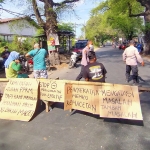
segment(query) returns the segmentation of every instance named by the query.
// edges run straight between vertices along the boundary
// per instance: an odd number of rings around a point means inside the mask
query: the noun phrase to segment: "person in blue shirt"
[[[142,44],[138,42],[136,48],[137,48],[139,53],[141,53],[142,49]]]
[[[46,65],[45,58],[48,57],[48,54],[46,50],[42,48],[41,49],[39,45],[37,42],[34,46],[34,50],[32,50],[26,54],[26,57],[32,57],[33,59],[33,70],[34,78],[48,78],[47,70],[46,69]]]

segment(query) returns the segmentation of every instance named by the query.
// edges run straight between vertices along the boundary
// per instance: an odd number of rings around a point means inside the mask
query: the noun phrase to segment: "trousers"
[[[132,70],[133,80],[134,83],[137,83],[138,81],[138,69],[137,65],[134,66],[130,65],[126,65],[126,79],[128,80],[129,79],[131,70]]]

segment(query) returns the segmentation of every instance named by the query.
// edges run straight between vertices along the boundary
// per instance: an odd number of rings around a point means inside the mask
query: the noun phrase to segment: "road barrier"
[[[139,95],[138,91],[150,91],[150,89],[145,87],[141,87],[125,85],[114,84],[108,83],[100,83],[80,81],[61,80],[47,79],[22,79],[24,78],[16,79],[6,79],[0,78],[0,92],[3,96],[0,103],[0,118],[3,119],[29,121],[32,117],[35,111],[37,102],[38,100],[42,100],[46,106],[46,112],[48,112],[50,105],[56,102],[64,103],[64,110],[72,110],[72,109],[84,111],[94,114],[97,114],[105,118],[118,118],[136,120],[143,120],[140,103]]]

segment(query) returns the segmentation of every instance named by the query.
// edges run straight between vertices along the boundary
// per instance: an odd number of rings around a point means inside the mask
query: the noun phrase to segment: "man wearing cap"
[[[85,66],[83,74],[83,78],[84,77],[86,81],[97,82],[105,82],[105,76],[107,72],[103,64],[98,62],[96,62],[96,56],[95,52],[91,51],[88,52],[89,64],[86,66]]]
[[[138,85],[138,68],[137,64],[138,62],[141,63],[142,66],[144,66],[144,62],[139,53],[136,47],[134,47],[135,42],[133,41],[135,40],[131,40],[130,42],[130,46],[127,48],[125,50],[122,56],[123,56],[123,61],[127,62],[126,63],[126,82],[129,82],[130,74],[130,73],[132,69],[133,79],[133,85]]]

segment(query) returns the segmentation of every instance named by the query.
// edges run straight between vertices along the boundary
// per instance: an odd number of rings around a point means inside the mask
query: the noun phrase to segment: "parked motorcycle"
[[[73,52],[72,53],[72,54],[70,58],[69,65],[69,69],[76,67],[76,64],[82,54],[81,53]]]
[[[26,73],[29,72],[29,65],[27,60],[25,56],[24,55],[20,55],[19,58],[21,66],[22,67],[21,70]]]
[[[0,57],[0,71],[4,70],[4,61],[2,57]]]

